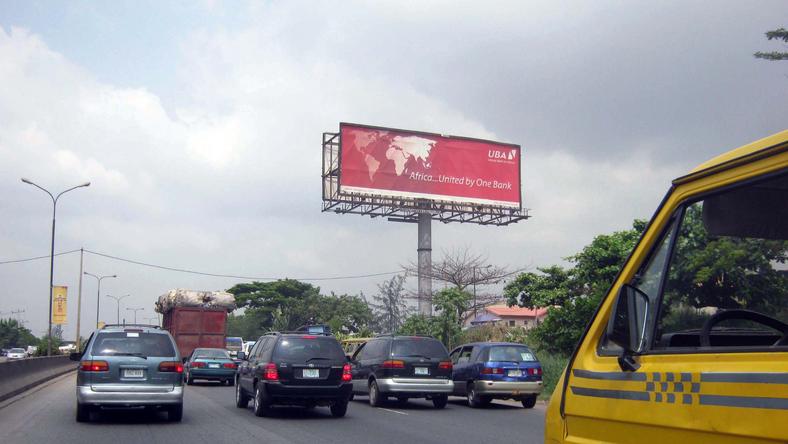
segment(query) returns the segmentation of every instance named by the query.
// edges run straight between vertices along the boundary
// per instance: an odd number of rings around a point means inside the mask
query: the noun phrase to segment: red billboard
[[[340,193],[360,193],[376,196],[391,197],[420,198],[461,203],[472,203],[517,208],[521,208],[520,166],[521,150],[519,145],[482,140],[345,123],[340,123],[340,158],[339,187]]]

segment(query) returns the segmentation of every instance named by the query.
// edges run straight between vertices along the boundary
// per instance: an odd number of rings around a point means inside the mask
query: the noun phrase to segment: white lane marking
[[[388,409],[384,408],[380,408],[378,409],[382,410],[399,414],[408,416],[409,414],[404,412]]]

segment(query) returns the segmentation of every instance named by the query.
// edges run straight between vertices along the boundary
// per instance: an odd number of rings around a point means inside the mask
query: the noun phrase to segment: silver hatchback
[[[111,325],[94,332],[87,344],[83,353],[71,353],[71,359],[79,362],[76,392],[77,397],[76,420],[80,422],[89,421],[91,412],[100,409],[139,408],[153,408],[167,411],[170,421],[181,421],[183,412],[183,365],[173,338],[167,331],[151,326],[124,325],[120,326]]]

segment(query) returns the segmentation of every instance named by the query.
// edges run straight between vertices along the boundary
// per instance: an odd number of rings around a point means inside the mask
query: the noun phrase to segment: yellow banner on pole
[[[60,325],[65,324],[67,319],[67,286],[54,286],[52,293],[52,323]]]

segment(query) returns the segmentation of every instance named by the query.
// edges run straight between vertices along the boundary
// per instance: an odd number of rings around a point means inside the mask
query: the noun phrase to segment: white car
[[[24,359],[28,357],[26,350],[25,350],[21,348],[13,348],[8,351],[7,356],[8,360],[15,359]]]

